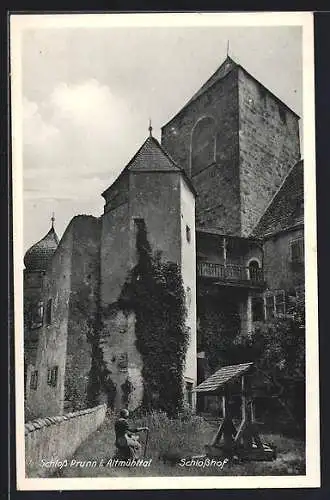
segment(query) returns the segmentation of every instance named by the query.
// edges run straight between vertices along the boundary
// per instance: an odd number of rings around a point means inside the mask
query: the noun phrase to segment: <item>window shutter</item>
[[[290,242],[290,252],[291,262],[294,263],[300,264],[304,262],[304,240],[303,238],[299,238]]]

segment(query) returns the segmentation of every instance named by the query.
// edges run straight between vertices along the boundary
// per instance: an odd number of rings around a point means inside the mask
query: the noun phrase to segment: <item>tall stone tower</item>
[[[196,224],[200,227],[216,229],[227,235],[249,236],[291,167],[300,159],[299,117],[243,68],[228,56],[225,61],[211,77],[190,100],[162,129],[162,145],[183,168],[191,179],[198,194],[196,202]]]
[[[187,307],[188,311],[187,324],[190,330],[190,341],[187,356],[184,376],[186,387],[192,399],[191,390],[196,381],[197,375],[196,344],[196,312],[195,191],[186,173],[172,159],[152,135],[150,127],[150,135],[117,179],[103,194],[105,205],[102,221],[101,258],[101,303],[108,336],[104,343],[104,354],[111,377],[116,386],[116,407],[127,403],[130,408],[135,408],[141,403],[143,388],[142,372],[143,366],[141,357],[135,345],[134,318],[125,316],[114,307],[129,272],[136,263],[136,230],[142,219],[147,230],[148,240],[153,251],[159,250],[163,260],[176,263],[180,266],[187,299]],[[134,388],[129,403],[123,400],[124,395],[121,389],[128,379]]]

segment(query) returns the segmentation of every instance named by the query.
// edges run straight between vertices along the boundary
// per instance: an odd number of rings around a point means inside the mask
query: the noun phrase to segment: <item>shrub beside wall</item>
[[[71,413],[64,415],[52,417],[41,418],[25,424],[25,473],[26,477],[38,477],[49,476],[55,469],[42,465],[51,460],[61,460],[70,458],[82,442],[103,423],[106,412],[106,405],[100,405],[96,407]]]

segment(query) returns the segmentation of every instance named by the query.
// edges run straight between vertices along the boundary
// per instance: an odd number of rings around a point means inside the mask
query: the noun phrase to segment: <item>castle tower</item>
[[[43,291],[43,282],[44,276],[59,242],[59,240],[54,228],[54,215],[51,219],[51,228],[43,238],[28,249],[24,257],[24,339],[25,384],[27,389],[29,387],[31,372],[36,361],[36,355],[39,336],[38,335],[39,329],[42,325],[44,312]]]
[[[202,228],[215,229],[224,234],[239,236],[249,236],[290,169],[300,158],[299,125],[299,117],[243,68],[228,56],[225,61],[189,101],[162,129],[162,144],[171,155],[185,170],[190,177],[198,194],[196,202],[196,225]]]
[[[108,345],[104,347],[105,356],[108,360],[108,365],[117,388],[116,407],[124,404],[120,390],[127,378],[134,387],[133,395],[128,405],[132,409],[141,403],[143,388],[141,374],[143,367],[141,358],[135,346],[134,318],[125,318],[121,312],[111,310],[111,305],[116,302],[129,272],[136,263],[136,234],[138,225],[143,221],[147,231],[148,240],[153,251],[161,251],[162,260],[176,263],[180,266],[186,295],[188,312],[187,325],[190,330],[190,339],[184,376],[189,400],[193,405],[191,390],[196,382],[197,371],[196,358],[196,309],[195,242],[195,191],[185,172],[172,160],[159,143],[152,135],[150,126],[150,135],[114,183],[103,194],[105,201],[105,207],[102,219],[101,268],[101,299],[103,311],[110,311],[104,318],[109,332]],[[122,360],[127,359],[125,371]]]

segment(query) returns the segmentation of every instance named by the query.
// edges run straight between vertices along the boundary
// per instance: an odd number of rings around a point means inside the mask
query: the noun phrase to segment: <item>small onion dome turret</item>
[[[45,271],[47,268],[58,245],[59,240],[54,228],[54,217],[52,217],[52,223],[51,228],[47,234],[39,241],[27,250],[24,257],[24,261],[25,267],[27,271]]]

